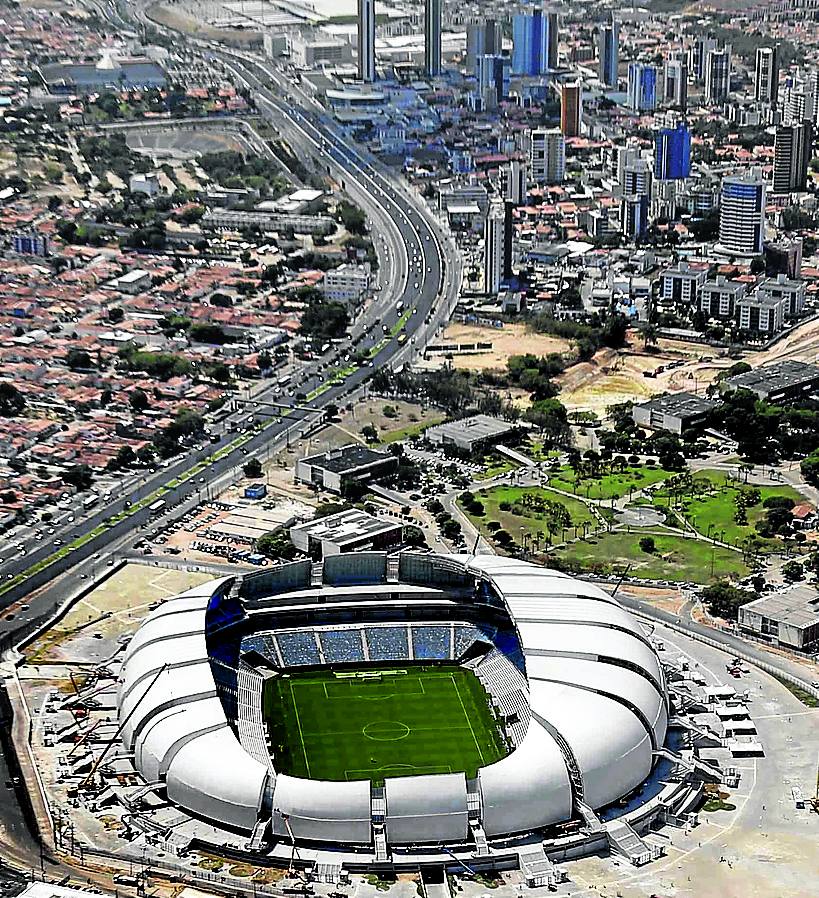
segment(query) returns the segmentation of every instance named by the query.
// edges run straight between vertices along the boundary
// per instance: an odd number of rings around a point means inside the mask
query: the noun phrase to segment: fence
[[[802,690],[814,698],[819,700],[819,689],[815,688],[807,681],[793,675],[767,662],[761,660],[745,652],[733,645],[725,643],[695,631],[690,631],[678,625],[651,616],[633,608],[629,608],[631,613],[649,622],[654,626],[659,624],[673,630],[679,634],[736,657],[758,668],[780,680],[784,680]]]

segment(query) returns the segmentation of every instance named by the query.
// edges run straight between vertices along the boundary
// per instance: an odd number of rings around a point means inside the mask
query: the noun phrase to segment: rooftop
[[[819,366],[793,360],[785,360],[780,362],[737,375],[727,379],[726,383],[733,389],[746,389],[759,393],[763,392],[771,393],[791,387],[796,387],[814,380],[819,380]]]
[[[703,414],[714,408],[718,403],[697,396],[687,392],[680,392],[657,397],[637,406],[643,409],[660,411],[664,413],[684,417]]]
[[[786,624],[802,629],[819,624],[819,591],[813,586],[799,584],[778,592],[761,597],[742,606],[742,610],[747,610]]]
[[[400,528],[399,523],[383,521],[359,509],[352,509],[291,527],[290,533],[305,533],[310,539],[331,541],[336,544],[343,544],[353,541],[357,541],[363,537],[371,537]]]
[[[357,444],[348,444],[348,445],[311,456],[306,457],[301,461],[335,473],[339,473],[364,467],[390,460],[391,456],[385,453],[375,451],[365,446]]]
[[[439,436],[451,439],[463,438],[475,441],[505,434],[514,429],[515,424],[485,415],[480,414],[475,416],[434,426],[427,429],[426,436]]]

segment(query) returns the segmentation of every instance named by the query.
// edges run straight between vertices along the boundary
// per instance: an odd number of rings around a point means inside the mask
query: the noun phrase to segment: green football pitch
[[[276,768],[285,773],[314,779],[339,780],[369,779],[380,783],[387,776],[461,772],[472,778],[478,769],[508,754],[484,690],[474,674],[456,665],[436,666],[409,666],[400,668],[310,672],[268,680],[264,700]]]

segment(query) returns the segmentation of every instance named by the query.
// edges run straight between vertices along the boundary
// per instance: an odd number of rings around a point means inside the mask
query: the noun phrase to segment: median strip
[[[18,574],[0,586],[0,596],[87,543],[171,492],[177,487],[188,481],[210,465],[223,459],[251,440],[255,433],[249,433],[240,436],[205,459],[201,460],[182,474],[152,492],[129,507],[118,512],[99,525]],[[307,398],[311,400],[322,394],[357,370],[356,364],[339,369],[325,382],[309,394]],[[270,419],[261,426],[263,430],[280,422],[280,417]],[[372,349],[376,354],[389,341],[383,340]]]
[[[409,320],[412,314],[412,309],[407,309],[399,318],[394,326],[391,328],[390,333],[394,337],[403,329]]]

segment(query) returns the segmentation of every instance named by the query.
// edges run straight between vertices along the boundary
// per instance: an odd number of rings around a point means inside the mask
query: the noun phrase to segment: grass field
[[[747,509],[747,525],[738,525],[734,519],[737,509],[735,500],[741,489],[750,487],[726,477],[725,473],[714,470],[704,470],[695,474],[695,483],[705,487],[692,496],[683,497],[682,508],[686,518],[698,532],[711,536],[716,535],[724,541],[738,545],[750,536],[756,534],[755,524],[765,516],[764,501],[771,497],[787,497],[798,503],[805,500],[792,486],[759,486],[760,502]],[[666,507],[668,501],[667,492],[662,486],[655,495],[655,505]],[[781,540],[772,539],[763,541],[762,548],[769,551],[782,548]]]
[[[474,674],[456,665],[422,667],[406,666],[401,669],[333,672],[325,671],[298,674],[269,681],[264,699],[276,767],[291,775],[337,781],[371,779],[379,783],[387,776],[461,772],[472,778],[479,767],[494,762],[507,753],[487,701],[486,693]]]
[[[653,554],[645,553],[639,548],[640,532],[626,533],[616,532],[603,535],[598,538],[571,543],[564,549],[556,550],[555,555],[578,566],[579,569],[603,573],[621,572],[628,564],[630,577],[686,582],[707,583],[721,578],[747,575],[748,569],[739,553],[699,540],[682,538],[674,535],[660,535],[651,530],[657,548]]]
[[[546,501],[558,503],[566,508],[571,518],[571,524],[566,536],[572,537],[578,534],[585,523],[591,531],[597,526],[597,520],[586,504],[579,500],[564,496],[547,488],[535,487],[500,486],[487,489],[478,490],[474,495],[484,504],[485,514],[481,517],[476,517],[463,509],[470,519],[481,531],[484,536],[491,537],[491,532],[487,527],[487,522],[496,521],[516,539],[520,540],[520,531],[522,527],[531,538],[541,532],[545,535],[539,539],[546,545],[549,523],[544,514],[531,507],[524,506],[521,501],[526,496],[537,497]],[[516,514],[511,510],[504,510],[500,508],[501,503],[508,504],[524,514]],[[563,535],[562,530],[554,533],[554,540],[559,541]]]
[[[597,478],[575,478],[574,472],[568,465],[564,465],[556,472],[549,476],[549,485],[555,488],[591,499],[609,499],[613,497],[623,497],[671,477],[672,473],[656,467],[636,466],[627,466],[622,472],[605,474]]]

